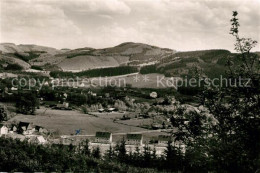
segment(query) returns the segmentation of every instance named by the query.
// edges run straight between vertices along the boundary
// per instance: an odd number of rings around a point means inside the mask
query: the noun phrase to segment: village
[[[113,148],[119,142],[118,137],[119,135],[121,139],[125,141],[126,147],[127,152],[135,152],[136,148],[137,148],[142,152],[145,145],[150,147],[152,149],[156,148],[156,154],[159,156],[163,154],[169,142],[176,147],[180,148],[183,153],[185,153],[185,145],[177,142],[173,142],[173,137],[169,135],[161,135],[157,136],[156,142],[152,144],[149,144],[143,141],[143,134],[138,132],[125,134],[123,133],[117,133],[113,134],[109,132],[96,132],[95,135],[80,135],[80,130],[76,130],[75,135],[62,135],[58,137],[54,138],[51,134],[46,128],[27,122],[20,122],[17,124],[10,124],[3,122],[0,126],[0,137],[11,138],[22,141],[27,141],[30,143],[40,145],[53,145],[57,144],[66,145],[80,146],[80,144],[86,140],[88,140],[90,149],[92,150],[99,147],[102,155],[112,146]],[[113,140],[113,136],[117,138],[117,141]]]
[[[120,142],[125,141],[127,152],[134,152],[137,148],[142,152],[145,146],[156,150],[156,154],[159,156],[163,155],[168,145],[178,148],[185,154],[185,145],[181,142],[175,139],[174,134],[177,129],[172,126],[171,118],[178,105],[192,111],[201,112],[205,111],[204,107],[199,107],[187,104],[181,105],[172,92],[168,89],[137,89],[130,86],[123,88],[118,87],[88,88],[86,84],[82,82],[77,85],[68,85],[67,80],[62,80],[50,77],[43,80],[43,86],[35,85],[31,88],[18,86],[6,87],[1,90],[0,97],[5,100],[11,100],[15,101],[15,97],[20,94],[28,94],[33,91],[36,97],[35,102],[36,109],[34,115],[26,113],[28,115],[16,114],[8,118],[8,121],[2,122],[0,135],[3,137],[17,139],[21,141],[42,145],[54,145],[58,144],[70,146],[71,145],[78,147],[83,142],[88,140],[90,149],[100,148],[101,154],[106,153],[110,146],[114,147]],[[178,121],[188,125],[188,119],[180,116]],[[6,81],[7,73],[1,78]],[[13,110],[16,109],[13,104],[10,104]],[[55,90],[52,85],[56,86]]]
[[[61,1],[57,0],[0,0],[1,17],[0,44],[0,172],[58,172],[161,173],[169,172],[176,173],[260,173],[260,70],[259,23],[260,15],[259,10],[260,0],[219,1],[215,0],[206,1],[150,0],[108,0],[104,1],[90,0]]]

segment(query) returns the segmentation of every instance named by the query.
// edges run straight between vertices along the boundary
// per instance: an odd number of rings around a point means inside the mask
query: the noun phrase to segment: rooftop
[[[159,141],[168,141],[172,140],[172,137],[171,136],[163,135],[159,135],[158,138]]]
[[[96,132],[96,137],[105,138],[110,138],[111,134],[110,132]]]
[[[142,134],[127,134],[127,139],[141,140],[142,138]]]

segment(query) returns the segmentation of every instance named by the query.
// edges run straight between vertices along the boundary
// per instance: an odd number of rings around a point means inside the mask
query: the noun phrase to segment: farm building
[[[127,134],[126,140],[126,144],[129,145],[142,145],[143,139],[143,138],[142,134]]]
[[[97,143],[111,143],[112,141],[112,133],[108,132],[96,132],[95,141]]]
[[[172,137],[171,136],[163,135],[159,135],[158,138],[158,145],[161,145],[164,146],[169,144],[167,143],[172,141]]]

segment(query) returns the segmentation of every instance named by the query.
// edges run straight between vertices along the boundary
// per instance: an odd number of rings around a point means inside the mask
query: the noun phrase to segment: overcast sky
[[[260,0],[184,0],[0,0],[1,10],[0,25],[1,23],[1,32],[0,42],[11,42],[17,44],[35,44],[59,48],[70,48],[89,47],[98,48],[111,47],[119,44],[123,42],[140,42],[162,47],[172,48],[179,51],[209,49],[227,49],[233,51],[234,38],[229,33],[231,15],[233,10],[238,10],[242,36],[246,37],[250,37],[260,42]],[[259,44],[254,50],[260,50]]]

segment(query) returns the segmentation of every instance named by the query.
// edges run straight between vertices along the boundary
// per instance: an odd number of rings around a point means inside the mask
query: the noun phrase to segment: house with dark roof
[[[13,123],[9,123],[5,125],[8,127],[9,133],[17,132],[17,124]]]
[[[19,134],[20,133],[26,135],[32,134],[35,130],[35,128],[32,123],[26,122],[19,122],[17,130]]]
[[[97,143],[111,143],[112,141],[112,133],[108,132],[96,132],[95,141]]]
[[[142,134],[127,134],[126,139],[126,145],[142,145],[143,139],[143,138]]]
[[[163,135],[159,135],[158,138],[158,145],[159,145],[163,146],[168,145],[168,142],[172,142],[172,137],[171,136]]]
[[[44,127],[37,125],[35,127],[35,131],[41,133],[47,133],[48,132],[47,129],[44,128]]]

